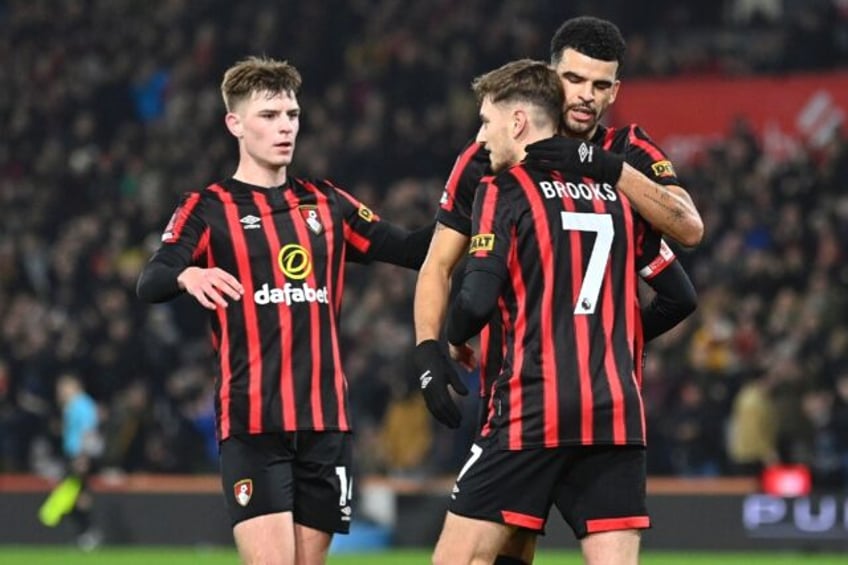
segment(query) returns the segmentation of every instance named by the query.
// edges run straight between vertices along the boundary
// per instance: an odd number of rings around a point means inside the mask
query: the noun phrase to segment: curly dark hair
[[[618,74],[621,70],[626,46],[625,41],[618,27],[613,23],[607,20],[589,16],[580,16],[565,21],[556,32],[551,40],[550,49],[551,61],[555,66],[561,57],[564,50],[570,48],[595,59],[618,62]]]

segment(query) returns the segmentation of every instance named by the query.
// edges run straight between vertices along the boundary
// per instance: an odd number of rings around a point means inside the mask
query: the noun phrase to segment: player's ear
[[[517,108],[518,109],[513,110],[512,119],[512,136],[515,140],[523,134],[528,126],[528,115],[525,110]]]
[[[611,94],[609,102],[610,105],[614,103],[617,97],[619,89],[621,85],[621,81],[620,80],[616,80],[613,84],[611,91]]]
[[[243,125],[240,116],[236,113],[232,112],[228,112],[225,117],[225,123],[228,129],[233,136],[239,139],[243,137]]]

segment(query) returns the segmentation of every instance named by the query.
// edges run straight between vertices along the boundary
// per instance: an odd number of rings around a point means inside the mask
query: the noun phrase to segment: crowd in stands
[[[79,375],[102,410],[105,447],[101,468],[122,472],[190,473],[215,471],[217,450],[212,405],[214,368],[204,312],[188,298],[150,308],[135,298],[134,284],[182,192],[201,188],[234,172],[237,146],[225,131],[218,85],[224,68],[247,54],[266,54],[293,62],[304,74],[303,121],[292,174],[331,178],[394,222],[416,228],[430,221],[455,156],[477,129],[477,109],[468,85],[473,77],[517,57],[547,58],[547,40],[563,19],[583,12],[611,18],[620,25],[630,45],[624,78],[700,74],[740,74],[848,67],[848,3],[842,0],[685,2],[531,2],[356,0],[341,2],[248,2],[165,0],[6,0],[0,2],[0,314],[0,472],[55,473],[58,438],[55,378],[68,370]],[[651,473],[685,476],[743,474],[762,462],[800,462],[811,466],[818,485],[848,487],[848,330],[845,320],[848,273],[848,135],[839,132],[829,144],[776,163],[765,156],[756,137],[742,121],[698,161],[677,171],[705,217],[706,237],[698,249],[678,250],[697,287],[701,303],[694,317],[650,346],[645,373]],[[458,433],[440,427],[426,412],[411,369],[413,273],[383,265],[350,268],[343,314],[343,348],[354,413],[360,471],[423,476],[457,471],[476,420],[474,393],[464,399],[465,421]]]

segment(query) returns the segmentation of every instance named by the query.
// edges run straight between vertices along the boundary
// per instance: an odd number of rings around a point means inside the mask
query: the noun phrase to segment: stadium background
[[[181,193],[233,173],[237,148],[223,127],[218,85],[224,68],[247,54],[266,54],[293,62],[304,74],[303,120],[293,174],[332,178],[393,221],[415,228],[430,220],[456,153],[477,129],[476,107],[468,85],[474,76],[517,57],[547,58],[548,39],[563,19],[580,13],[607,17],[619,24],[629,43],[621,96],[609,118],[614,125],[638,121],[672,156],[706,223],[705,241],[695,250],[676,249],[700,292],[697,314],[650,347],[645,376],[652,477],[739,477],[741,467],[728,455],[727,438],[747,418],[736,402],[742,390],[768,391],[758,397],[779,413],[778,451],[783,463],[803,464],[812,471],[815,492],[843,496],[837,522],[844,524],[848,467],[848,328],[845,324],[848,238],[848,147],[844,126],[848,103],[848,3],[843,0],[726,0],[722,2],[529,2],[356,0],[323,2],[71,0],[0,0],[0,449],[0,491],[15,492],[11,476],[57,477],[60,472],[54,381],[65,370],[79,373],[102,410],[106,443],[102,474],[114,485],[130,474],[208,474],[216,472],[211,372],[205,316],[189,299],[149,308],[134,298],[134,283]],[[344,307],[343,348],[356,420],[358,475],[426,482],[455,473],[466,453],[473,417],[457,434],[437,426],[427,415],[407,362],[413,338],[411,308],[415,274],[388,266],[352,267]],[[474,414],[473,394],[465,401],[465,414]]]

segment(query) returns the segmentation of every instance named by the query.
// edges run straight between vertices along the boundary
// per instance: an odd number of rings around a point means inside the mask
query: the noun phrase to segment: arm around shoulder
[[[703,221],[688,192],[678,185],[663,185],[650,179],[637,169],[625,163],[616,187],[628,197],[641,216],[661,232],[688,248],[696,246],[701,242],[704,232]]]

